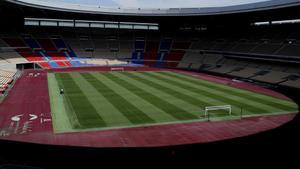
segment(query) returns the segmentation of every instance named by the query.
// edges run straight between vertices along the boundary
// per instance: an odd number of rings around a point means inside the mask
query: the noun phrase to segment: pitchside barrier
[[[121,71],[122,72],[126,70],[122,67],[114,68],[112,66],[111,71]]]

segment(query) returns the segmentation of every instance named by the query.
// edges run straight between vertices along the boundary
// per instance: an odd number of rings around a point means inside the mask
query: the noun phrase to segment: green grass
[[[298,112],[298,106],[293,102],[272,97],[211,82],[195,78],[191,76],[169,72],[89,72],[77,73],[48,73],[48,79],[51,104],[51,108],[54,130],[57,133],[74,132],[92,130],[100,130],[112,128],[121,128],[182,122],[199,121],[204,121],[208,119],[204,115],[205,106],[232,105],[232,116],[228,115],[227,111],[223,110],[214,111],[210,113],[210,117],[216,120],[223,120],[235,118],[239,118],[242,111],[244,116],[252,116],[269,115]],[[60,96],[59,92],[59,88],[64,88],[65,94]]]

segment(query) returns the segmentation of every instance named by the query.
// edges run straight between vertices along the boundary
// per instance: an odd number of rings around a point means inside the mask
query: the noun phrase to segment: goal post
[[[232,109],[231,105],[222,105],[218,106],[209,106],[205,107],[205,116],[206,118],[209,114],[209,111],[224,110],[228,110],[229,115],[233,114],[232,113]]]
[[[111,66],[110,71],[121,71],[121,72],[125,71],[124,67],[112,67]]]

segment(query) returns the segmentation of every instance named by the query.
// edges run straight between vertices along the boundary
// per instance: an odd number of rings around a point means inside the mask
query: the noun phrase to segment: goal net
[[[120,72],[124,71],[124,68],[123,67],[114,67],[116,68],[111,68],[111,71],[120,71],[118,72],[122,71]]]
[[[208,116],[210,112],[218,111],[219,110],[228,111],[228,114],[231,115],[232,113],[232,109],[231,105],[221,105],[219,106],[209,106],[205,107],[205,117],[206,117]]]

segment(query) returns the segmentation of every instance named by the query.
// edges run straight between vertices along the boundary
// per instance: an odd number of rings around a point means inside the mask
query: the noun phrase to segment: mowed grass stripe
[[[242,108],[250,113],[266,113],[266,112],[270,113],[270,111],[256,107],[253,106],[242,101],[237,100],[235,99],[231,99],[229,93],[227,97],[226,97],[222,95],[209,91],[199,87],[199,88],[194,87],[190,85],[188,85],[181,81],[181,80],[169,78],[165,78],[160,76],[156,73],[152,73],[144,72],[148,75],[166,82],[180,87],[191,91],[192,92],[196,92],[208,97],[212,97],[217,100],[221,101],[221,102],[234,105],[234,106]]]
[[[182,96],[178,95],[179,99],[191,98],[195,99],[194,100],[192,104],[191,102],[186,100],[186,102],[195,106],[200,107],[197,109],[202,109],[202,113],[204,116],[204,110],[206,106],[215,106],[224,105],[228,104],[215,99],[214,98],[205,96],[200,93],[194,92],[191,91],[177,86],[158,79],[152,77],[148,74],[143,72],[131,72],[131,73],[136,75],[140,77],[141,78],[145,78],[149,80],[147,81],[155,82],[156,84],[160,84],[161,86],[166,87],[172,90],[172,92],[178,92],[185,95],[186,96],[180,95]],[[232,105],[232,114],[237,114],[239,115],[241,111],[240,107],[238,107],[234,105]],[[198,104],[199,99],[202,103],[205,103],[201,105],[199,102]],[[170,93],[170,95],[173,95],[173,93]],[[222,110],[218,112],[224,112]],[[197,103],[198,105],[198,106],[196,105]],[[226,112],[228,112],[227,109]]]
[[[68,114],[66,111],[64,103],[63,97],[61,97],[58,91],[59,91],[59,86],[56,78],[54,73],[48,73],[48,84],[49,92],[51,107],[51,114],[53,122],[53,128],[55,133],[58,133],[66,130],[72,128],[71,121],[70,123],[70,118],[68,118]],[[55,113],[58,112],[60,113]]]
[[[68,97],[68,96],[65,95],[63,96],[59,94],[58,97],[62,98],[61,99],[61,103],[62,103],[65,110],[66,115],[69,121],[69,123],[71,126],[71,128],[79,128],[81,125],[79,121],[75,112],[75,110],[73,110],[73,108]],[[54,74],[57,81],[57,87],[59,91],[61,88],[65,88],[63,83],[62,80],[58,74]],[[62,112],[63,114],[63,109]]]
[[[155,84],[160,84],[160,86],[166,87],[170,89],[171,89],[168,93],[175,96],[174,92],[175,93],[179,93],[177,92],[181,93],[177,95],[179,99],[181,99],[187,102],[196,106],[198,105],[199,109],[202,109],[204,115],[204,110],[206,106],[216,106],[229,104],[224,102],[223,102],[212,97],[210,97],[203,95],[200,93],[189,90],[170,83],[164,81],[151,76],[150,74],[142,72],[130,72],[140,77],[141,78],[147,78],[148,80],[149,81],[157,83]],[[238,114],[238,116],[241,112],[241,111],[240,107],[234,105],[230,105],[232,106],[232,114]],[[225,112],[221,110],[220,112]],[[151,85],[152,87],[154,86],[152,85]]]
[[[196,88],[204,90],[210,93],[213,93],[217,95],[221,95],[231,99],[234,100],[236,100],[240,102],[245,103],[250,106],[257,107],[261,109],[265,110],[265,112],[281,112],[286,111],[277,108],[266,105],[256,101],[250,100],[244,97],[240,96],[232,95],[231,93],[218,90],[197,84],[196,84],[189,82],[184,81],[180,79],[177,79],[172,77],[166,76],[162,74],[156,73],[153,74],[160,76],[164,78],[171,79],[184,84],[189,85]],[[253,92],[252,94],[254,94]]]
[[[198,110],[196,114],[197,116],[202,115],[204,118],[205,114],[204,110],[206,106],[210,106],[223,105],[227,103],[220,102],[204,96],[197,95],[188,95],[193,92],[191,92],[186,90],[182,88],[175,87],[175,89],[174,90],[174,85],[169,84],[154,78],[147,76],[146,76],[144,72],[124,72],[126,73],[121,73],[140,82],[144,84],[144,85],[148,85],[154,88],[162,93],[165,93],[174,97],[177,99],[181,100],[185,103],[187,103],[184,107],[184,108],[189,107],[192,105],[196,106]],[[215,115],[220,117],[226,115],[227,117],[228,113],[228,110],[219,110],[214,112]],[[232,106],[232,114],[240,114],[240,108],[235,106]],[[195,111],[189,111],[194,114],[195,114]],[[199,110],[203,110],[200,113]]]
[[[156,122],[152,119],[142,111],[137,108],[132,104],[125,99],[120,95],[115,92],[110,88],[99,80],[97,79],[89,73],[81,73],[81,76],[84,77],[87,82],[88,82],[99,92],[113,105],[125,116],[126,116],[129,121],[133,124],[153,123]]]
[[[270,100],[272,98],[261,98],[254,95],[250,92],[247,92],[247,94],[239,92],[238,90],[233,88],[229,88],[228,86],[221,86],[216,84],[204,82],[203,80],[194,78],[195,77],[190,77],[186,75],[170,72],[162,72],[160,73],[174,78],[175,78],[189,82],[194,84],[198,84],[204,86],[215,89],[216,90],[227,92],[237,96],[242,97],[267,105],[283,110],[294,110],[294,106],[291,106],[287,105],[277,102]]]
[[[86,97],[87,97],[89,101],[95,108],[98,114],[100,115],[107,125],[107,127],[128,126],[133,124],[117,109],[97,90],[81,76],[79,72],[77,73],[70,73],[74,80],[75,78],[77,84],[84,93]]]
[[[80,126],[72,126],[75,128],[80,128],[82,129],[87,128],[104,127],[107,125],[106,124],[99,114],[97,113],[95,108],[93,106],[88,100],[81,90],[68,73],[58,73],[57,72],[56,77],[63,85],[65,92],[65,96],[66,98],[67,96],[70,101],[70,103],[74,110],[78,120],[80,124]]]
[[[285,106],[294,107],[295,107],[296,104],[294,102],[282,99],[277,98],[262,94],[253,92],[243,89],[236,88],[225,85],[220,84],[212,82],[197,78],[182,74],[178,73],[170,72],[166,72],[174,76],[178,76],[183,78],[187,78],[191,80],[197,81],[199,83],[205,83],[206,85],[210,85],[215,86],[219,88],[219,90],[224,90],[238,94],[243,95],[244,95],[247,97],[251,97],[252,100],[256,100],[259,102],[264,101],[264,105],[265,104],[267,105],[265,102],[269,102],[271,107],[273,104],[277,104]],[[279,108],[278,106],[277,108]]]
[[[161,85],[169,88],[173,90],[184,94],[189,96],[190,97],[197,99],[195,100],[200,100],[205,103],[207,103],[208,107],[210,105],[215,106],[219,105],[228,104],[223,102],[222,102],[211,97],[208,97],[199,93],[194,92],[180,87],[173,84],[168,83],[159,79],[153,77],[147,73],[141,72],[130,72],[136,75],[147,79],[152,82],[154,82]]]
[[[123,73],[119,72],[112,72],[112,74],[113,74],[121,79],[126,81],[129,83],[134,85],[139,88],[144,90],[149,93],[160,98],[160,99],[165,101],[182,109],[185,111],[190,113],[196,116],[198,116],[202,114],[204,114],[202,109],[198,106],[193,105],[186,102],[178,98],[156,89],[150,85],[145,84],[141,82],[138,80],[125,76]],[[157,107],[155,106],[153,105],[153,107]],[[166,114],[168,113],[163,113]]]
[[[92,75],[96,78],[100,80],[108,86],[118,94],[131,103],[146,114],[151,118],[158,123],[163,122],[176,121],[178,120],[163,111],[160,109],[152,105],[152,104],[138,96],[133,93],[120,85],[121,84],[116,83],[103,75],[102,73],[93,73]]]
[[[211,103],[205,106],[214,106],[227,105],[231,103],[225,102],[224,102],[221,100],[210,95],[203,95],[202,92],[195,92],[194,90],[190,90],[190,88],[185,88],[181,86],[176,83],[169,83],[170,81],[164,79],[166,78],[161,78],[158,74],[154,72],[150,74],[149,72],[144,73],[143,71],[142,75],[147,77],[150,80],[160,84],[168,85],[169,87],[176,91],[180,91],[185,94],[204,101],[204,102]],[[235,115],[240,115],[241,111],[241,109],[240,105],[237,105],[231,104],[232,110],[232,114]],[[250,113],[252,113],[245,110],[244,111],[245,114]],[[225,111],[221,110],[217,112],[223,112]],[[204,106],[205,107],[200,107],[203,109],[206,107]],[[152,75],[156,75],[159,77],[154,76]],[[176,81],[178,80],[174,79],[172,79]]]
[[[184,101],[193,105],[203,108],[206,106],[212,106],[212,104],[208,102],[203,101],[189,95],[183,93],[178,90],[175,90],[158,83],[151,80],[151,78],[145,78],[145,76],[141,76],[146,74],[144,73],[139,72],[137,76],[136,74],[135,76],[136,72],[124,72],[123,74],[129,77],[137,80],[140,82],[150,86],[162,92],[166,93]]]
[[[147,101],[158,108],[169,114],[178,120],[190,120],[197,119],[198,117],[164,100],[153,94],[148,92],[141,88],[140,88],[133,84],[135,83],[130,83],[120,78],[112,73],[103,73],[103,75],[115,82],[121,85],[128,90]]]

